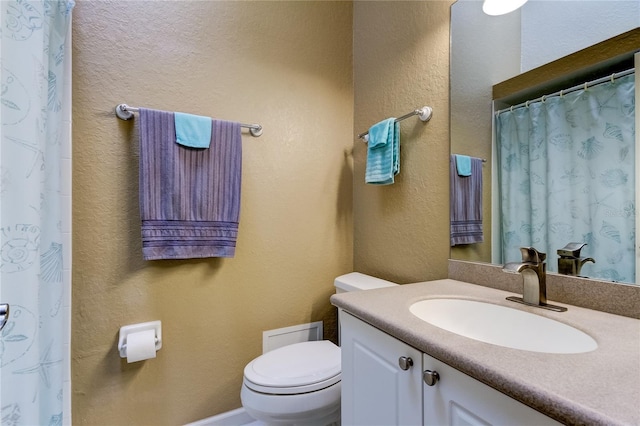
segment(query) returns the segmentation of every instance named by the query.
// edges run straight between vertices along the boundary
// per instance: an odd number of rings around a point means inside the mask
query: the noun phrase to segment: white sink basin
[[[584,332],[558,321],[524,311],[494,304],[462,299],[442,298],[423,300],[410,305],[410,312],[417,317],[426,322],[438,327],[465,337],[500,346],[536,352],[565,354],[589,352],[597,348],[597,342]]]

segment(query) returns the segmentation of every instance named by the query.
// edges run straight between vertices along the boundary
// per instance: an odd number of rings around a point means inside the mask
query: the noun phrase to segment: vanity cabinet
[[[438,380],[431,387],[425,383],[423,391],[424,405],[424,425],[475,425],[479,426],[494,425],[561,425],[549,417],[517,401],[471,377],[424,353],[423,358],[423,368],[424,372],[437,372]]]
[[[351,425],[371,426],[376,425],[422,425],[422,353],[414,348],[398,340],[345,312],[340,312],[341,347],[342,353],[341,405],[342,424],[346,426]]]
[[[438,425],[560,425],[554,420],[432,357],[427,355],[351,315],[341,311],[342,373],[342,424],[346,426],[355,425]]]

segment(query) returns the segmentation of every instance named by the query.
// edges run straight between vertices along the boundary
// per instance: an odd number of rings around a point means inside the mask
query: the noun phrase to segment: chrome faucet
[[[522,262],[510,263],[503,265],[503,271],[513,273],[518,273],[522,275],[523,279],[523,297],[507,297],[507,300],[513,301],[527,305],[539,307],[556,311],[566,311],[567,309],[563,307],[548,304],[546,294],[546,254],[539,251],[532,247],[521,247]]]

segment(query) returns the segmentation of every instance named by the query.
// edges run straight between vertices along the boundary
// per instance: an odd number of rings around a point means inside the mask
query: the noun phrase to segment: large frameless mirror
[[[451,248],[451,257],[455,259],[499,263],[513,255],[518,256],[518,251],[502,256],[501,244],[496,243],[502,223],[500,214],[492,215],[492,202],[497,201],[497,191],[491,191],[497,182],[495,174],[498,161],[497,153],[492,150],[492,86],[519,76],[528,76],[532,70],[577,52],[640,26],[640,4],[634,1],[594,1],[584,2],[531,0],[520,9],[510,14],[499,16],[488,16],[482,13],[482,1],[460,0],[451,7],[451,153],[468,155],[487,159],[483,172],[484,187],[483,206],[484,243],[455,246]],[[583,266],[581,275],[589,275],[590,267],[597,265],[604,270],[606,263],[625,256],[620,250],[614,255],[612,250],[598,254],[598,239],[592,239],[583,249],[583,256],[596,258],[596,264],[589,262]],[[616,231],[600,222],[595,234],[602,240],[608,232],[611,240],[629,238],[632,231],[635,239],[635,229]],[[552,250],[547,247],[549,270],[557,270],[556,251],[565,245],[555,242]],[[635,283],[634,274],[605,274],[598,278]],[[624,179],[620,172],[609,172],[609,178],[603,180],[608,184],[616,184]],[[518,102],[518,96],[510,96],[511,106]],[[598,178],[603,173],[579,169],[578,173],[599,173]],[[522,245],[536,245],[536,241],[523,241]],[[626,176],[632,185],[636,176]],[[496,204],[493,208],[496,213],[500,207]],[[539,96],[546,93],[542,92],[530,96]],[[567,81],[568,88],[574,81]],[[581,141],[575,145],[580,149]],[[566,174],[568,180],[573,174]],[[616,148],[616,156],[621,152]],[[532,86],[539,84],[534,80]]]

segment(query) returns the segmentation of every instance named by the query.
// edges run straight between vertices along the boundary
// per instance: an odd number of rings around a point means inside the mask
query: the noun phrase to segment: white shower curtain
[[[543,102],[533,102],[527,106],[500,113],[496,119],[496,140],[498,152],[501,217],[501,246],[503,262],[521,261],[519,247],[532,246],[547,253],[549,271],[557,271],[556,251],[571,242],[581,242],[589,244],[582,251],[582,256],[594,256],[596,264],[587,263],[582,269],[586,276],[614,281],[635,282],[635,115],[634,74],[618,79],[560,96],[549,97]]]
[[[0,335],[0,401],[2,425],[62,425],[64,403],[63,376],[65,354],[64,339],[67,323],[62,311],[63,291],[62,269],[64,264],[61,230],[61,143],[68,134],[62,114],[66,39],[71,21],[71,13],[74,3],[68,0],[26,1],[1,0],[0,4],[1,40],[0,54],[1,66],[0,231],[0,303],[10,304],[10,318]]]

